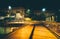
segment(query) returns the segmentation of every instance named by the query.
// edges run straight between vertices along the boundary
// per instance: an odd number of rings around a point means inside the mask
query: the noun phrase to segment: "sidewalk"
[[[58,35],[60,39],[60,25],[57,23],[51,23],[49,24],[47,23],[46,27]]]

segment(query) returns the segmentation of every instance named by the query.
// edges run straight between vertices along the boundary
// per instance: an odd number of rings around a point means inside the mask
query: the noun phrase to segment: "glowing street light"
[[[30,14],[30,9],[28,9],[26,13],[29,14]]]
[[[44,12],[47,10],[44,8],[41,10]]]
[[[8,17],[10,17],[12,7],[10,6],[8,6],[8,10],[9,12]]]
[[[11,10],[13,8],[10,6],[8,6],[8,9]]]
[[[28,13],[30,10],[31,9],[28,9]]]

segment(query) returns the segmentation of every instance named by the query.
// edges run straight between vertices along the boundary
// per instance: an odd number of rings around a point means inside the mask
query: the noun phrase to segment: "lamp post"
[[[46,8],[42,8],[41,20],[44,20],[42,21],[46,20],[46,18],[45,14]]]
[[[43,7],[42,12],[45,12],[46,10],[46,8],[44,8]]]
[[[8,6],[9,15],[7,16],[10,16],[12,7],[10,6]]]
[[[28,9],[26,12],[26,13],[28,17],[31,12],[30,11],[32,10]]]
[[[8,9],[11,10],[13,8],[10,6],[8,6]]]

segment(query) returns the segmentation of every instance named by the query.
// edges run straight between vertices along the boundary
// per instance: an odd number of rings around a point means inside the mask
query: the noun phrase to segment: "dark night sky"
[[[58,0],[0,0],[0,8],[6,8],[10,5],[13,7],[18,7],[22,6],[26,8],[37,9],[47,8],[48,9],[60,9],[60,1]]]

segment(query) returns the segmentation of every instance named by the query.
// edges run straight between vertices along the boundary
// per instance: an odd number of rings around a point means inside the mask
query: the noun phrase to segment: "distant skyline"
[[[60,0],[0,0],[0,8],[8,8],[9,5],[13,7],[22,7],[34,9],[40,9],[44,8],[56,10],[54,9],[60,9]]]

